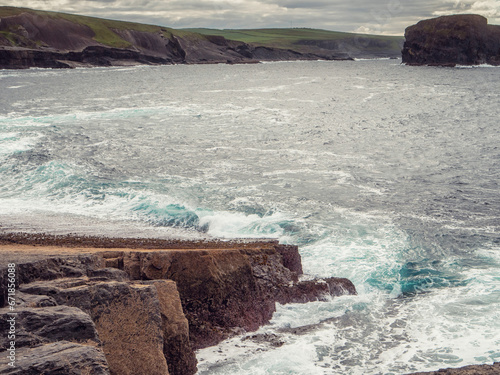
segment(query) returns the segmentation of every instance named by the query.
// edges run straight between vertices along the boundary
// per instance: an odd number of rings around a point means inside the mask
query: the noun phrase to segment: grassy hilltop
[[[91,17],[65,13],[44,11],[15,7],[0,7],[0,68],[107,66],[130,64],[215,63],[244,63],[262,61],[301,60],[341,60],[357,58],[400,57],[404,38],[338,32],[314,29],[298,28],[235,30],[197,29],[174,29],[169,27]]]
[[[124,39],[117,34],[114,30],[131,30],[143,32],[157,33],[161,33],[168,37],[172,36],[196,38],[204,38],[200,35],[186,30],[177,30],[171,28],[139,23],[106,19],[65,13],[58,12],[44,11],[18,7],[9,7],[5,6],[0,8],[0,18],[18,16],[24,13],[35,15],[41,17],[46,17],[55,20],[65,20],[80,25],[89,27],[95,34],[93,38],[95,41],[104,45],[116,48],[125,48],[133,46],[130,42]],[[15,40],[15,31],[11,29],[0,31],[0,34],[2,34],[10,40]]]
[[[355,47],[376,53],[400,54],[404,37],[361,34],[306,28],[278,28],[256,29],[229,29],[189,28],[184,30],[206,35],[215,35],[222,36],[228,39],[266,47],[298,50],[302,52],[308,52],[314,47],[326,48],[330,45],[341,45]]]

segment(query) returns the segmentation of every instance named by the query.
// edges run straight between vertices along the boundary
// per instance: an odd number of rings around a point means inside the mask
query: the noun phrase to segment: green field
[[[403,37],[393,36],[387,36],[360,34],[333,31],[317,29],[301,28],[281,28],[259,29],[224,29],[190,28],[184,30],[206,35],[215,35],[222,36],[228,39],[259,45],[280,48],[288,48],[295,47],[305,41],[352,40],[359,38],[383,41],[393,44],[395,48],[399,48],[398,45]]]
[[[316,52],[318,48],[335,49],[340,48],[324,45],[330,43],[341,42],[343,48],[347,51],[353,48],[360,48],[360,41],[363,41],[361,49],[365,51],[377,53],[384,52],[399,53],[403,37],[358,34],[306,28],[235,29],[210,29],[202,28],[178,29],[132,22],[119,21],[57,12],[42,11],[16,7],[5,7],[0,7],[0,18],[17,15],[24,13],[29,13],[43,17],[49,17],[55,19],[63,19],[71,22],[89,27],[94,33],[94,40],[104,45],[117,48],[126,48],[131,46],[129,42],[120,37],[114,30],[132,30],[155,33],[163,33],[168,38],[175,36],[190,40],[196,40],[205,39],[207,35],[222,36],[229,40],[240,41],[258,46],[262,46],[295,50],[301,52]],[[14,35],[13,30],[1,30],[0,34],[14,45],[15,40],[23,39],[18,35]]]

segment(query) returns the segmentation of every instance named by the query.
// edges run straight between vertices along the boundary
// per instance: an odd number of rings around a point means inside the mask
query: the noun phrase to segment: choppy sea
[[[334,298],[327,302],[279,306],[271,322],[255,334],[238,337],[198,353],[200,375],[323,374],[397,374],[500,361],[500,68],[483,67],[462,68],[408,67],[395,60],[370,61],[298,62],[245,65],[208,65],[47,70],[0,71],[0,231],[68,233],[132,237],[169,237],[276,238],[286,243],[299,245],[306,274],[317,277],[336,276],[352,279],[359,295]]]

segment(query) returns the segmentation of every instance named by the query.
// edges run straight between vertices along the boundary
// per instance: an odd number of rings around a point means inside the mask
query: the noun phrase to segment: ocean
[[[287,62],[240,65],[182,65],[53,70],[0,70],[0,231],[46,232],[129,237],[188,238],[273,238],[285,243],[299,245],[306,277],[348,277],[355,285],[359,294],[305,304],[278,305],[271,323],[255,333],[240,336],[198,352],[199,375],[322,374],[397,374],[500,361],[500,104],[500,69],[488,66],[447,68],[404,66],[399,60]]]

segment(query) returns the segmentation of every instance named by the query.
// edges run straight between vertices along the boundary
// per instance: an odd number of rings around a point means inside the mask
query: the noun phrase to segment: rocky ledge
[[[273,241],[249,242],[205,242],[111,239],[44,236],[5,235],[0,238],[0,250],[3,260],[0,269],[0,311],[2,332],[16,331],[14,341],[5,335],[0,338],[0,351],[5,358],[11,355],[15,362],[13,367],[3,360],[0,364],[0,374],[179,374],[186,375],[196,373],[195,350],[215,344],[231,336],[254,330],[271,319],[276,303],[305,302],[346,294],[357,294],[354,285],[347,279],[331,278],[323,280],[301,281],[302,269],[298,248]],[[9,287],[9,277],[15,275],[15,290]]]
[[[444,66],[488,64],[493,65],[500,65],[500,26],[487,24],[487,19],[479,15],[455,15],[451,16],[445,16],[433,19],[421,21],[414,25],[407,28],[405,34],[405,41],[402,53],[403,63],[410,65],[433,65]]]

